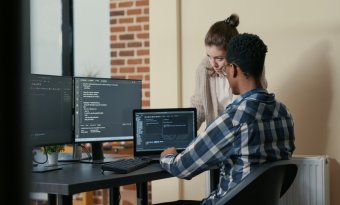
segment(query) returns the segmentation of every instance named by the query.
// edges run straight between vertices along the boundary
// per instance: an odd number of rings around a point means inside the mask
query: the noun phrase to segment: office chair
[[[280,160],[282,161],[270,162],[262,165],[258,168],[253,171],[248,175],[234,188],[229,191],[226,195],[219,199],[215,205],[244,205],[248,204],[255,205],[279,205],[279,200],[286,192],[289,188],[293,182],[297,173],[298,168],[296,164],[290,160]]]

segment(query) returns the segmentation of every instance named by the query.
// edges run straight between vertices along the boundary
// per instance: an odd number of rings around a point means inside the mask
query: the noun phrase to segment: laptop
[[[147,157],[154,161],[159,161],[161,152],[168,147],[175,147],[178,153],[184,150],[197,135],[197,115],[196,108],[165,108],[161,109],[137,109],[133,110],[133,131],[134,157]]]

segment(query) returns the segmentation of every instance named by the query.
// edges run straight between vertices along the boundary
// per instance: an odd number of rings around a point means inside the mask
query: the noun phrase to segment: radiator
[[[330,205],[329,194],[329,166],[327,156],[320,155],[322,156],[294,156],[292,160],[296,162],[298,166],[298,172],[294,182],[286,193],[280,200],[279,205]]]

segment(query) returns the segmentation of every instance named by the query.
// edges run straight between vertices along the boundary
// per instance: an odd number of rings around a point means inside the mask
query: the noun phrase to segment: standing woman
[[[228,104],[232,101],[233,97],[227,80],[224,79],[225,75],[222,71],[226,64],[226,60],[225,58],[227,45],[231,38],[239,34],[237,27],[239,24],[239,18],[237,14],[232,14],[226,19],[213,24],[208,31],[205,37],[205,44],[207,56],[202,61],[199,65],[196,71],[196,79],[195,92],[191,98],[191,105],[197,109],[197,115],[198,127],[199,129],[205,120],[208,126],[225,108]],[[267,84],[264,73],[264,70],[260,81],[264,88],[267,88]]]

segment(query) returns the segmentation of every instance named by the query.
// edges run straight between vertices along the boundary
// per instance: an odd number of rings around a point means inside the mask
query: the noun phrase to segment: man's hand
[[[176,148],[175,147],[171,147],[166,149],[161,153],[161,157],[172,154],[177,154]]]

